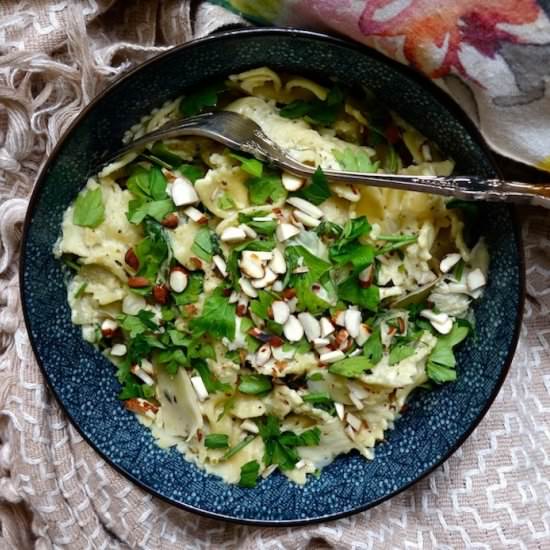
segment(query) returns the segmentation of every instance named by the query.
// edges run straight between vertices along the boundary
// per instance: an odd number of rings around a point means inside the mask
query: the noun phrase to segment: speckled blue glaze
[[[492,258],[489,283],[483,299],[477,306],[478,334],[459,351],[458,381],[431,393],[419,392],[410,400],[410,408],[376,451],[376,459],[367,461],[356,454],[341,457],[325,469],[319,479],[312,478],[305,487],[296,486],[277,473],[250,490],[228,485],[185,461],[180,453],[157,448],[150,433],[115,398],[119,390],[112,365],[80,337],[80,330],[71,324],[62,269],[50,253],[59,234],[62,215],[103,153],[116,150],[124,131],[166,100],[180,95],[188,86],[256,66],[267,65],[277,69],[331,76],[353,85],[365,85],[456,160],[459,171],[489,175],[495,174],[486,153],[475,137],[452,112],[409,73],[361,47],[312,33],[283,30],[255,30],[226,33],[170,52],[132,72],[93,103],[60,142],[41,175],[27,219],[21,266],[23,307],[34,350],[55,395],[84,437],[115,467],[149,491],[189,510],[238,521],[289,524],[334,518],[368,508],[410,485],[446,459],[477,425],[501,385],[515,347],[523,300],[523,266],[520,245],[509,208],[494,206],[486,209],[483,231],[489,243]]]

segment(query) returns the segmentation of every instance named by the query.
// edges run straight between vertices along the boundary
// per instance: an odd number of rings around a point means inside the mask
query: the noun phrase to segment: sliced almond
[[[345,417],[346,421],[355,431],[359,431],[360,430],[362,425],[362,421],[356,416],[351,413],[348,412]]]
[[[349,395],[350,399],[357,410],[362,410],[364,407],[363,403],[362,403],[354,393],[350,392]],[[361,350],[355,350],[361,352],[363,351]]]
[[[360,284],[361,288],[368,288],[372,284],[374,277],[375,270],[372,264],[365,268],[359,273],[358,277]]]
[[[239,280],[239,284],[241,289],[245,294],[251,298],[256,298],[258,295],[257,291],[254,288],[249,280],[243,277],[242,276]]]
[[[453,325],[453,320],[452,318],[448,318],[447,320],[442,323],[438,323],[433,321],[431,323],[434,328],[441,334],[448,334],[451,332]]]
[[[199,197],[192,184],[188,179],[180,176],[173,181],[170,192],[174,203],[177,206],[182,206],[196,203],[200,201]]]
[[[365,324],[361,324],[359,328],[359,332],[357,336],[356,335],[355,340],[358,346],[363,346],[369,338],[370,334],[369,330]]]
[[[317,219],[322,218],[323,214],[322,210],[310,202],[304,199],[297,197],[289,197],[286,202],[291,205],[312,217]]]
[[[214,255],[212,259],[214,264],[223,278],[227,277],[227,266],[225,260],[219,255]]]
[[[188,283],[188,278],[186,273],[181,270],[172,270],[170,274],[169,280],[169,284],[172,291],[179,293],[183,292],[186,288]]]
[[[269,262],[273,257],[273,252],[269,251],[253,251],[253,255],[254,254],[263,262]]]
[[[334,350],[329,352],[321,354],[319,359],[323,363],[333,363],[345,358],[345,354],[340,350]]]
[[[114,335],[118,328],[118,325],[114,320],[110,319],[105,319],[102,323],[100,329],[101,327],[101,332],[103,336],[107,338],[111,338]]]
[[[303,212],[299,210],[294,210],[293,214],[296,220],[304,225],[304,226],[312,228],[316,227],[321,224],[320,220]]]
[[[245,224],[241,224],[240,226],[239,224],[239,228],[244,231],[244,232],[248,238],[254,239],[257,237],[257,233],[254,229],[249,226]]]
[[[386,299],[386,298],[400,295],[404,293],[404,291],[402,287],[398,286],[394,286],[392,287],[381,287],[379,290],[380,300]]]
[[[272,254],[272,258],[269,264],[270,269],[275,273],[282,274],[286,273],[287,268],[285,259],[283,253],[279,249],[275,248]]]
[[[285,336],[289,341],[293,342],[301,340],[304,335],[304,329],[302,325],[298,319],[294,315],[290,315],[283,327],[283,331]]]
[[[297,307],[298,299],[297,297],[294,297],[286,301],[289,307],[291,313],[293,313],[295,312]]]
[[[154,373],[154,367],[152,363],[147,359],[145,359],[145,358],[141,360],[140,367],[147,373],[151,375],[155,374]]]
[[[294,175],[284,172],[281,178],[282,183],[286,190],[291,192],[300,189],[304,185],[305,181],[304,179]]]
[[[330,343],[330,338],[325,338],[319,337],[312,340],[313,345],[317,348],[322,347],[328,346]]]
[[[287,303],[281,300],[277,300],[272,303],[273,320],[278,323],[282,325],[286,323],[290,314],[290,309]]]
[[[257,366],[262,366],[266,364],[271,357],[271,347],[267,344],[263,344],[257,351],[255,357],[255,361]]]
[[[196,393],[198,398],[201,402],[207,399],[209,394],[203,381],[200,376],[193,376],[190,380]]]
[[[335,409],[338,417],[342,422],[344,419],[345,413],[345,409],[343,404],[339,402],[334,402]]]
[[[356,338],[359,334],[360,327],[362,319],[361,318],[361,312],[358,310],[349,308],[345,313],[345,327],[347,331],[352,338]]]
[[[344,430],[347,436],[353,441],[355,440],[356,436],[355,432],[351,426],[349,425],[348,424]]]
[[[264,276],[261,278],[252,280],[251,283],[254,288],[264,288],[272,284],[277,278],[277,274],[274,273],[270,268],[266,268]]]
[[[325,338],[326,337],[331,334],[335,331],[335,327],[334,326],[328,318],[323,317],[320,321],[321,331],[321,337]]]
[[[132,398],[124,401],[125,406],[129,411],[147,416],[150,418],[154,418],[159,409],[158,406],[142,398]]]
[[[251,251],[244,251],[241,256],[239,263],[240,270],[246,275],[251,278],[256,279],[260,279],[265,276],[265,271],[261,260],[255,252]]]
[[[285,351],[283,350],[283,346],[278,346],[280,347],[272,347],[272,354],[274,359],[278,361],[287,361],[293,358],[295,354],[294,350]]]
[[[276,232],[276,236],[278,241],[283,242],[299,234],[300,230],[295,226],[291,224],[287,223],[282,223],[277,226]]]
[[[440,263],[440,270],[442,273],[446,273],[450,271],[461,259],[461,255],[458,253],[447,254]]]
[[[469,291],[474,291],[486,285],[486,279],[482,271],[478,267],[472,271],[468,273],[466,280]]]
[[[443,323],[449,318],[447,314],[445,313],[435,313],[431,310],[422,310],[420,314],[423,317],[429,320],[430,322]]]
[[[306,266],[298,266],[291,272],[294,274],[302,274],[307,273],[309,272],[309,268]]]
[[[223,230],[220,239],[224,242],[230,243],[239,242],[246,240],[247,236],[246,232],[240,227],[228,227]]]
[[[202,224],[208,222],[208,217],[201,211],[194,207],[191,206],[184,209],[183,212],[186,215],[193,221],[197,223]]]
[[[334,323],[338,326],[344,327],[345,325],[345,316],[346,312],[347,311],[343,310],[342,311],[338,311],[335,317],[334,318]]]
[[[274,282],[272,286],[272,290],[275,292],[280,292],[284,289],[284,285],[283,281],[278,280]]]
[[[315,339],[320,337],[321,331],[319,322],[311,313],[307,312],[303,312],[298,314],[298,319],[303,326],[306,337],[309,341],[313,341]]]
[[[133,365],[130,369],[131,372],[143,382],[147,385],[150,386],[154,385],[155,382],[153,378],[139,366],[137,365]]]
[[[233,292],[230,294],[228,302],[231,304],[237,303],[237,302],[239,299],[239,293],[235,291],[231,291]]]
[[[240,425],[241,429],[242,429],[250,433],[256,434],[259,433],[259,429],[256,423],[249,419],[245,419]]]

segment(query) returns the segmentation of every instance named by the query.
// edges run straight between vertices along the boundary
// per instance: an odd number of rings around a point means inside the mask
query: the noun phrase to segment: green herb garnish
[[[229,438],[227,434],[215,433],[211,433],[206,436],[204,442],[205,447],[211,449],[223,449],[229,447]]]
[[[321,167],[319,166],[311,178],[311,182],[298,191],[295,195],[304,199],[316,205],[320,204],[326,200],[332,195],[325,175]]]
[[[470,330],[470,325],[464,322],[457,321],[449,334],[439,337],[435,346],[428,358],[426,369],[427,374],[430,379],[437,383],[442,383],[456,380],[456,358],[452,349],[466,338]]]
[[[349,357],[340,361],[336,362],[329,366],[329,373],[336,374],[348,378],[355,378],[372,369],[373,367],[372,363],[364,356],[357,356],[355,357]]]
[[[241,393],[253,395],[257,395],[266,394],[271,391],[272,387],[271,378],[267,376],[259,374],[242,375],[238,388]]]
[[[75,225],[92,228],[99,226],[105,219],[105,210],[103,202],[102,191],[100,187],[80,193],[75,201],[73,215],[73,222]]]
[[[241,469],[239,484],[240,487],[248,488],[252,488],[256,486],[260,468],[259,464],[256,460],[252,460],[243,465]]]

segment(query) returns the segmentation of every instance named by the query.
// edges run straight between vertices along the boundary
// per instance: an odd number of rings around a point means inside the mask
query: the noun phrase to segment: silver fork
[[[104,164],[111,162],[125,153],[155,141],[187,135],[206,137],[270,163],[296,176],[310,177],[316,170],[291,158],[280,147],[267,137],[258,124],[246,117],[230,111],[215,111],[184,119],[169,122],[162,127],[139,138],[123,147]],[[441,176],[426,176],[351,172],[343,171],[323,170],[327,180],[430,193],[468,200],[476,200],[536,205],[550,208],[550,186],[536,185],[528,183],[485,178],[473,175]]]

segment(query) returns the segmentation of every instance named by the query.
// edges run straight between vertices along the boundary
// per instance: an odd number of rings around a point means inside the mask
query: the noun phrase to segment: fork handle
[[[544,185],[496,179],[487,179],[477,176],[430,176],[399,174],[385,174],[377,173],[373,174],[341,171],[323,170],[325,175],[329,181],[368,185],[403,190],[430,193],[459,198],[466,200],[479,200],[493,202],[501,202],[539,206],[550,209],[550,185]],[[314,169],[286,157],[283,162],[276,162],[281,167],[298,176],[309,177],[314,173]]]

